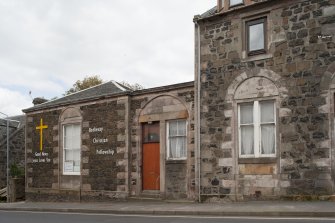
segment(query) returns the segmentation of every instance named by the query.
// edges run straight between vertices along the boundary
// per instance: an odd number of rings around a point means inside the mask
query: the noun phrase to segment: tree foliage
[[[103,83],[103,81],[100,77],[99,75],[94,75],[92,76],[87,76],[82,80],[77,80],[73,86],[73,87],[66,91],[65,94],[66,95],[67,95],[86,89]]]

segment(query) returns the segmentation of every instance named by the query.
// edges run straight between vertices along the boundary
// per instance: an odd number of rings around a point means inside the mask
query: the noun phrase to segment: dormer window
[[[231,7],[244,4],[244,0],[230,0],[230,7]]]

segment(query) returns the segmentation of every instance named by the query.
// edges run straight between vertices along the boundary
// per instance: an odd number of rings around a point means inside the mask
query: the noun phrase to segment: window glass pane
[[[186,134],[186,121],[178,121],[178,135],[181,136],[185,136]]]
[[[76,137],[78,140],[80,137],[80,125],[72,125],[73,129],[73,137]]]
[[[74,152],[70,149],[67,149],[63,152],[65,152],[65,161],[73,161],[74,160],[73,157],[74,159],[73,153]]]
[[[170,146],[169,144],[170,152],[169,157],[174,158],[178,157],[177,156],[178,151],[177,150],[177,143],[178,145],[177,137],[172,137],[174,138],[170,138]]]
[[[64,172],[79,172],[80,170],[80,144],[81,140],[80,133],[81,126],[79,125],[68,125],[64,126]]]
[[[64,136],[64,148],[71,148],[71,144],[70,146],[71,140],[70,142],[69,137]]]
[[[184,120],[179,120],[177,121],[170,121],[168,126],[169,126],[168,132],[169,142],[169,158],[185,158],[186,156],[186,121]]]
[[[142,129],[143,143],[155,143],[160,141],[160,137],[159,133],[160,131],[159,126],[159,122],[154,122],[150,124],[144,124]]]
[[[72,139],[72,148],[75,149],[79,149],[80,147],[80,129],[78,128],[79,129],[74,129],[74,133]]]
[[[170,137],[177,136],[178,134],[178,122],[176,121],[173,121],[169,122],[169,135]]]
[[[180,145],[180,158],[186,157],[186,137],[179,137]]]
[[[65,161],[64,164],[64,172],[73,172],[74,162],[72,161]]]
[[[271,125],[262,125],[261,128],[261,139],[262,137],[261,146],[261,150],[262,154],[275,154],[275,125],[273,124],[269,124]]]
[[[76,149],[72,150],[73,152],[73,160],[76,161],[80,161],[80,149]]]
[[[254,127],[252,126],[241,126],[241,154],[244,155],[254,154]]]
[[[252,51],[264,49],[264,23],[258,23],[260,24],[250,25],[249,28],[249,51]]]
[[[170,145],[169,146],[170,150],[169,157],[172,158],[182,158],[186,157],[186,137],[173,137],[168,141],[170,141]]]
[[[71,127],[73,126],[65,126],[64,129],[64,147],[68,149],[72,147],[71,134],[72,136],[72,129]]]
[[[261,122],[264,123],[270,122],[274,122],[274,103],[275,102],[271,101],[260,102],[261,114]]]
[[[80,161],[75,161],[74,164],[73,168],[73,172],[80,172]]]
[[[230,0],[230,4],[231,6],[239,4],[243,4],[243,0]]]
[[[241,104],[240,107],[240,123],[243,124],[252,124],[253,122],[253,104]]]

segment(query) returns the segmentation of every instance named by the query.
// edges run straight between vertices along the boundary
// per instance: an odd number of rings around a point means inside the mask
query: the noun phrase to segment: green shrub
[[[10,167],[10,175],[13,177],[20,177],[24,176],[24,172],[23,168],[20,167],[15,164],[12,164]]]

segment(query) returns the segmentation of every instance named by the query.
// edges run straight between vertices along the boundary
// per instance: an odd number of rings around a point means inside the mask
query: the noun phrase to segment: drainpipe
[[[6,126],[7,130],[6,134],[7,140],[7,151],[6,155],[7,153],[6,159],[7,157],[6,166],[7,164],[6,169],[7,171],[6,172],[7,176],[6,174],[6,180],[7,180],[6,184],[7,190],[6,188],[7,195],[6,200],[8,204],[9,202],[9,121],[7,118],[7,128]]]
[[[196,69],[196,75],[195,79],[197,80],[197,98],[196,104],[197,102],[196,111],[197,109],[196,118],[196,124],[197,122],[196,131],[196,166],[198,177],[198,201],[201,202],[201,154],[200,149],[201,147],[200,142],[201,144],[200,135],[200,125],[201,127],[200,118],[200,100],[201,76],[200,55],[201,55],[200,46],[200,27],[198,23],[198,19],[200,19],[200,16],[196,16],[194,19],[195,26],[196,32],[196,47],[197,51],[196,52],[196,56],[195,60],[197,65],[195,69]]]

